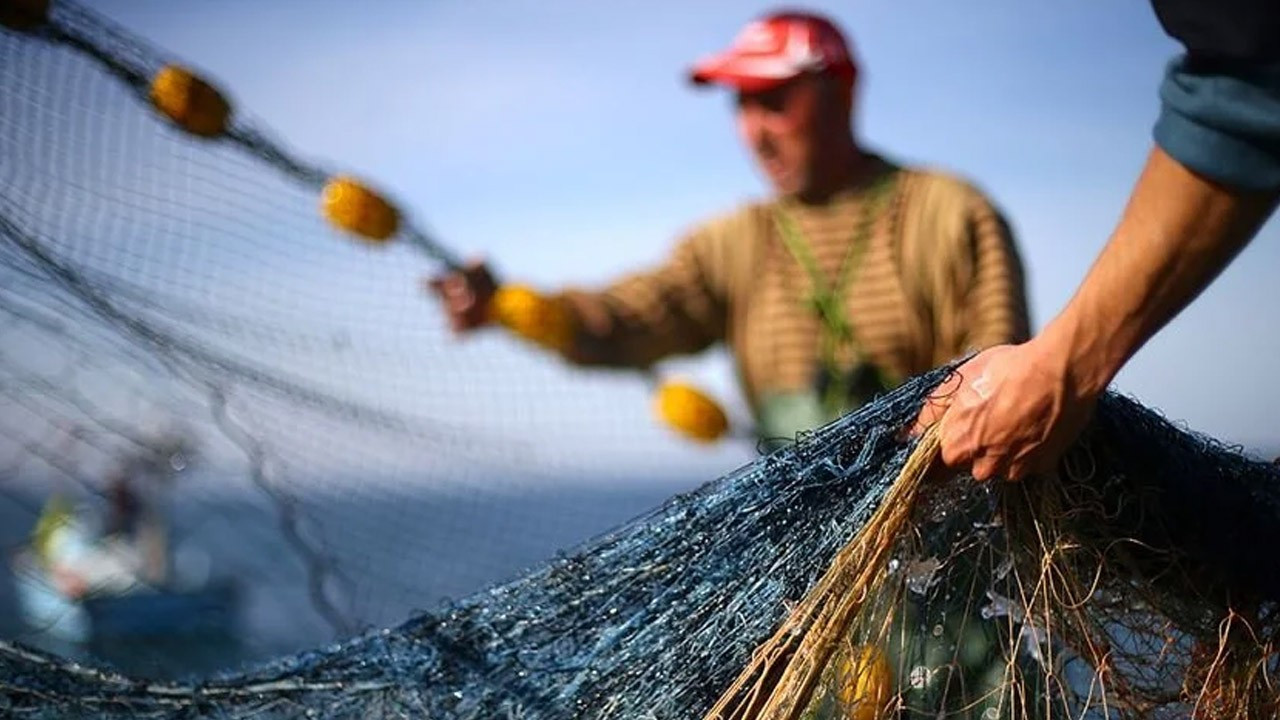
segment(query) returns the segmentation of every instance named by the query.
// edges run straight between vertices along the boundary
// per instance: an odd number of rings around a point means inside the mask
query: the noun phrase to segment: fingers
[[[972,444],[959,443],[949,448],[944,447],[943,460],[946,465],[954,469],[968,466],[970,475],[978,482],[985,482],[1001,479],[1012,481],[1024,479],[1028,474],[1023,463],[1016,461],[1010,463],[1005,455],[999,452],[983,454]]]
[[[1020,451],[1006,443],[993,443],[981,444],[973,434],[961,435],[954,432],[950,435],[945,433],[941,439],[941,456],[945,465],[953,469],[969,468],[970,473],[975,480],[984,482],[999,479],[1012,482],[1022,481],[1033,475],[1051,473],[1056,469],[1058,456],[1043,447]]]
[[[916,437],[928,427],[942,421],[949,415],[965,415],[964,411],[956,409],[958,402],[968,390],[966,383],[973,360],[955,369],[942,381],[926,399],[912,426],[910,434]],[[957,431],[957,427],[966,427],[969,423],[962,419],[942,426],[940,440],[943,463],[950,467],[955,467],[966,464],[972,459],[971,453],[964,444],[965,440]]]
[[[466,310],[475,303],[476,295],[471,284],[463,276],[455,276],[447,279],[440,285],[440,294],[442,298],[450,308],[459,311]]]
[[[942,419],[941,458],[946,466],[955,470],[967,469],[975,481],[984,482],[1000,479],[1021,480],[1027,476],[1030,463],[1025,459],[1013,455],[1013,449],[1005,443],[993,441],[982,435],[983,417],[990,409],[985,405],[986,399],[970,388],[965,388],[963,397],[953,404],[947,416]]]
[[[909,437],[916,437],[923,433],[928,427],[940,421],[947,412],[955,395],[962,386],[963,377],[960,373],[961,367],[949,374],[934,390],[926,399],[919,413],[907,433]]]
[[[950,399],[944,396],[930,395],[923,404],[908,433],[912,437],[919,436],[929,427],[939,422],[946,413],[950,404]]]
[[[493,284],[492,276],[485,262],[477,259],[464,263],[460,269],[454,270],[424,279],[423,283],[426,288],[435,291],[443,291],[450,288],[467,287],[473,290],[487,284]]]
[[[464,279],[457,275],[449,275],[429,279],[423,283],[429,291],[440,300],[442,306],[453,330],[457,331],[462,329],[465,324],[465,318],[474,302],[474,295],[468,287]]]
[[[1009,469],[1001,475],[1009,482],[1018,482],[1026,479],[1033,474],[1032,469],[1033,466],[1029,463],[1024,461],[1016,461],[1009,466]]]
[[[976,476],[992,463],[992,459],[983,455],[980,450],[978,440],[973,430],[972,416],[973,412],[972,408],[953,404],[941,421],[939,442],[940,446],[940,457],[944,465],[953,469],[971,468]]]
[[[1002,363],[1012,346],[996,346],[979,353],[963,364],[935,391],[918,417],[917,422],[937,421],[940,414],[942,424],[940,440],[942,463],[954,470],[968,469],[976,480],[984,481],[1003,476],[1010,468],[1007,446],[990,436],[992,413],[997,410],[1003,376]]]
[[[973,459],[972,448],[958,441],[949,440],[945,432],[940,440],[940,456],[943,464],[950,468],[961,468],[971,463]]]
[[[983,482],[989,481],[1001,476],[1000,469],[1000,464],[998,460],[987,456],[983,456],[975,460],[972,465],[971,474],[976,481]]]

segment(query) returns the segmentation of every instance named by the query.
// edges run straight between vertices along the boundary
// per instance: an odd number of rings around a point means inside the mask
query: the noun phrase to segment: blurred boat
[[[10,562],[26,644],[71,658],[102,661],[123,671],[165,677],[223,666],[238,644],[239,586],[230,579],[211,579],[209,555],[200,548],[171,542],[165,510],[169,477],[183,467],[176,460],[170,473],[141,472],[136,464],[127,467],[107,483],[105,515],[74,504],[57,492],[47,502],[26,545],[14,554]]]
[[[78,596],[66,592],[66,588],[28,550],[17,554],[12,565],[21,618],[34,646],[42,636],[55,646],[92,645],[179,636],[197,637],[215,635],[235,636],[239,603],[238,586],[230,580],[210,582],[195,588],[165,588],[138,583],[126,590],[97,591]]]

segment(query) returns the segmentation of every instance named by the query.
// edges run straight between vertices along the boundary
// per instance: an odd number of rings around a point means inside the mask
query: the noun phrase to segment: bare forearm
[[[1066,364],[1063,370],[1077,382],[1076,392],[1095,394],[1102,391],[1138,349],[1200,294],[1247,244],[1275,205],[1276,193],[1244,192],[1213,183],[1187,170],[1157,147],[1152,153],[1113,236],[1064,311],[1049,324],[1038,341],[1052,360]]]

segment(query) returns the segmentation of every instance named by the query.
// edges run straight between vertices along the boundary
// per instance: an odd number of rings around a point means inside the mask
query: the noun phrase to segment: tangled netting
[[[163,54],[72,3],[54,3],[50,14],[0,33],[0,386],[4,489],[54,474],[93,495],[100,472],[122,454],[171,468],[204,458],[240,459],[208,481],[177,479],[200,523],[243,521],[262,507],[216,504],[236,477],[275,503],[267,509],[299,565],[310,607],[344,639],[329,647],[168,679],[57,655],[24,642],[0,642],[0,715],[24,718],[717,718],[721,720],[923,718],[1266,718],[1278,714],[1276,630],[1280,574],[1280,469],[1169,423],[1132,400],[1109,394],[1056,473],[1019,484],[983,484],[938,469],[936,437],[905,434],[926,397],[953,367],[919,377],[862,409],[587,542],[516,540],[529,551],[557,542],[576,548],[549,560],[516,559],[492,570],[515,580],[456,582],[462,600],[444,603],[411,570],[468,542],[436,525],[491,542],[493,520],[480,471],[554,475],[571,469],[521,429],[523,387],[540,387],[539,369],[523,365],[518,386],[502,362],[463,348],[425,374],[414,361],[443,341],[439,328],[414,326],[411,306],[383,298],[387,287],[413,284],[394,254],[370,255],[338,243],[315,212],[316,192],[330,175],[293,157],[238,114],[220,137],[197,140],[156,118],[145,101]],[[463,501],[436,505],[429,521],[395,489],[407,473],[429,476]],[[272,538],[231,525],[254,562],[273,555]],[[450,257],[409,225],[409,243],[446,264]],[[316,488],[303,481],[345,471],[358,480]],[[466,380],[493,377],[493,408]],[[607,423],[612,407],[579,413],[584,426]],[[364,514],[355,507],[382,494],[393,509]],[[13,8],[45,3],[5,1],[0,16],[10,24]],[[156,415],[188,424],[144,428]],[[394,329],[369,322],[370,316],[401,320]],[[632,436],[617,448],[653,448]],[[339,301],[366,294],[359,308]]]
[[[345,638],[496,583],[742,463],[755,453],[750,443],[693,444],[653,420],[647,385],[636,373],[595,373],[567,367],[509,334],[494,330],[458,343],[420,282],[451,259],[404,211],[395,239],[369,243],[330,224],[320,212],[324,186],[339,172],[286,147],[236,101],[223,133],[215,137],[194,136],[152,106],[152,79],[181,61],[73,2],[53,2],[45,16],[13,24],[15,10],[46,3],[0,1],[0,547],[0,636],[44,645],[46,620],[16,622],[8,552],[27,542],[51,492],[66,498],[90,520],[111,510],[113,477],[182,447],[181,471],[167,477],[174,585],[225,585],[236,592],[239,632],[233,643],[198,653],[162,642],[108,641],[88,655],[140,676],[172,678],[224,669]]]
[[[819,679],[785,717],[837,718],[910,717],[1191,717],[1250,717],[1274,716],[1275,604],[1280,582],[1273,542],[1280,539],[1280,471],[1179,429],[1129,399],[1109,395],[1060,476],[1017,485],[979,485],[965,478],[922,477],[907,494],[897,493],[911,446],[900,436],[939,377],[927,375],[787,448],[691,493],[520,579],[351,642],[194,685],[146,683],[75,666],[8,645],[0,651],[0,703],[16,717],[193,717],[688,718],[705,716],[771,635],[825,584],[819,579],[845,563],[865,584],[859,589],[834,585],[833,605],[855,598],[854,610],[838,623]],[[902,523],[890,537],[869,536],[885,513],[897,509]],[[767,669],[751,684],[769,697],[780,674]],[[817,624],[787,630],[803,644],[819,636]],[[722,717],[753,717],[743,703],[729,703]],[[776,668],[803,656],[804,651],[776,656]]]

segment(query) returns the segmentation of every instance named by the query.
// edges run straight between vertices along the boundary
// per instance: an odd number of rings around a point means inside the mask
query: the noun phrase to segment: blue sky
[[[200,68],[299,153],[372,179],[395,195],[413,216],[465,254],[486,253],[507,277],[545,285],[596,283],[661,258],[681,231],[766,189],[734,135],[729,97],[717,92],[694,92],[681,79],[688,62],[727,43],[743,23],[770,5],[756,2],[514,2],[381,0],[363,4],[325,0],[226,0],[216,3],[95,0],[90,6]],[[1036,4],[1006,0],[964,4],[933,0],[810,3],[833,16],[848,32],[864,68],[856,130],[869,146],[906,163],[933,165],[963,175],[987,191],[1010,218],[1024,251],[1035,323],[1041,325],[1066,302],[1117,219],[1149,145],[1161,67],[1176,50],[1145,2]],[[1280,233],[1274,220],[1218,283],[1135,359],[1118,380],[1118,387],[1195,428],[1251,447],[1280,448],[1272,408],[1280,403],[1280,381],[1271,366],[1280,351],[1274,309],[1280,306]],[[723,394],[733,388],[722,356],[677,365]]]

